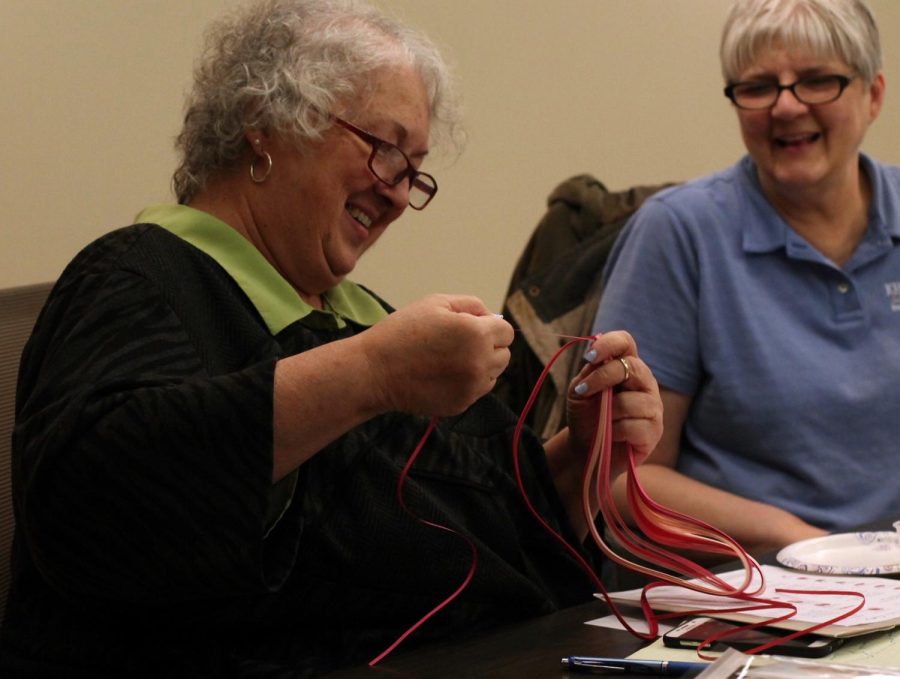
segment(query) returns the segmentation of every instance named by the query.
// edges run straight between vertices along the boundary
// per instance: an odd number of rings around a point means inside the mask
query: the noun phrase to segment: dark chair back
[[[52,286],[52,282],[0,290],[0,623],[2,623],[10,581],[11,544],[15,525],[11,489],[11,440],[14,418],[16,384],[21,353],[25,343],[30,335],[36,319]]]

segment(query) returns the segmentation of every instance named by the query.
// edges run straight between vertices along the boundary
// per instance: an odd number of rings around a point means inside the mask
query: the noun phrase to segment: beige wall
[[[366,257],[353,276],[399,306],[429,291],[473,293],[498,309],[514,262],[545,207],[546,195],[562,178],[590,171],[614,190],[635,184],[687,179],[731,164],[742,151],[734,117],[722,93],[716,53],[725,0],[377,0],[427,32],[444,47],[459,76],[466,105],[470,145],[454,163],[440,159],[429,167],[440,181],[441,193],[425,213],[408,212]],[[4,132],[0,201],[5,219],[0,231],[0,288],[52,279],[83,244],[110,229],[125,224],[146,204],[171,200],[169,181],[174,162],[171,142],[179,127],[182,99],[205,22],[236,0],[0,0],[0,127]],[[900,26],[900,1],[870,0],[883,35],[888,89],[886,108],[868,136],[865,149],[882,160],[899,164],[900,56],[895,46]]]

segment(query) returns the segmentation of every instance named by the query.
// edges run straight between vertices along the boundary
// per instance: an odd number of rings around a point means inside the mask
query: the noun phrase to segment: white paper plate
[[[900,573],[900,522],[895,522],[895,532],[864,532],[837,534],[801,541],[788,546],[779,551],[776,557],[777,561],[787,567],[805,571],[828,574],[879,575]]]

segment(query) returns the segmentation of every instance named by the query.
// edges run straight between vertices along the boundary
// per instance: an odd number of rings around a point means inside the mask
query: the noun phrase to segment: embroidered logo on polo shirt
[[[900,281],[896,282],[890,282],[885,284],[885,290],[890,302],[892,311],[900,311]]]

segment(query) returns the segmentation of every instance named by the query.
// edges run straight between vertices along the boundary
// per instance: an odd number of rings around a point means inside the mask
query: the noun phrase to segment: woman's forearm
[[[753,553],[758,553],[782,547],[796,541],[826,534],[826,532],[803,521],[798,517],[776,506],[748,499],[703,483],[687,476],[669,467],[657,464],[648,463],[638,468],[638,478],[650,497],[661,504],[713,525],[733,538],[745,549]],[[614,486],[614,498],[621,513],[631,521],[623,479],[619,479]]]

